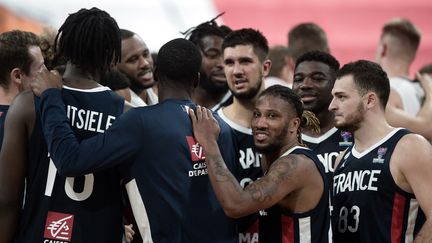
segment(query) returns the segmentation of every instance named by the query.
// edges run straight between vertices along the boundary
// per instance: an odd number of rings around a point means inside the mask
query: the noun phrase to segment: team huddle
[[[432,127],[432,81],[427,68],[417,75],[417,84],[407,79],[407,74],[420,40],[417,28],[407,19],[394,19],[384,26],[375,61],[357,60],[341,66],[330,52],[325,33],[318,25],[311,23],[299,24],[288,35],[289,47],[269,48],[266,37],[259,31],[251,28],[233,29],[216,23],[216,18],[183,32],[186,38],[178,38],[165,43],[153,58],[142,38],[130,30],[120,29],[115,20],[105,11],[92,7],[71,14],[50,40],[25,31],[15,30],[0,34],[0,130],[2,139],[0,157],[0,242],[80,243],[85,242],[167,242],[263,243],[348,242],[432,242],[432,194],[428,193],[432,184]],[[44,41],[50,42],[49,49],[41,48]],[[55,53],[55,58],[47,54],[48,49]]]

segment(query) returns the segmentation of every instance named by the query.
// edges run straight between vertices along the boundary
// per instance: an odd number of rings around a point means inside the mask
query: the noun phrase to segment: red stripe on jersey
[[[395,193],[392,213],[391,232],[391,242],[394,243],[400,243],[401,241],[403,222],[404,214],[404,210],[406,202],[406,198],[404,197],[400,194],[399,193]]]
[[[284,216],[283,215],[281,219],[282,223],[282,243],[294,243],[294,221],[292,217]]]

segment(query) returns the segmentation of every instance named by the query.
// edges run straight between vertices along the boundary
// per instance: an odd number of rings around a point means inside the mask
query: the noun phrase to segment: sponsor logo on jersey
[[[189,170],[188,175],[189,173],[189,177],[201,176],[206,175],[208,174],[207,165],[205,161],[205,155],[203,151],[203,149],[196,141],[193,136],[186,136],[187,143],[188,143],[192,161],[193,162],[192,166],[192,170]]]
[[[352,138],[352,133],[348,132],[342,131],[340,134],[343,140],[344,141],[339,142],[339,146],[343,147],[347,147],[352,145],[352,142],[350,141]]]
[[[57,212],[49,211],[46,220],[45,228],[44,233],[44,238],[49,239],[65,242],[69,242],[71,241],[73,226],[74,219],[74,215],[70,214],[59,213]],[[46,240],[43,242],[52,242]]]
[[[383,157],[386,153],[387,152],[387,148],[385,147],[380,147],[377,152],[377,157],[375,158],[373,158],[372,162],[375,163],[382,163],[380,164],[384,163],[384,161]]]
[[[186,136],[186,139],[189,146],[192,160],[194,162],[205,160],[205,156],[202,148],[201,145],[198,144],[194,138],[195,137],[190,136]]]

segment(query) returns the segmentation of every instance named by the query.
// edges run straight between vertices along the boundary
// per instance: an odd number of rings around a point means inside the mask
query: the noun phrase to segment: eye
[[[260,113],[256,111],[254,111],[253,114],[253,118],[258,118],[260,115]]]
[[[224,59],[224,64],[228,66],[230,66],[234,64],[234,61],[230,59],[226,59],[225,61]]]
[[[297,83],[301,83],[302,82],[304,78],[301,76],[294,76],[293,82]]]

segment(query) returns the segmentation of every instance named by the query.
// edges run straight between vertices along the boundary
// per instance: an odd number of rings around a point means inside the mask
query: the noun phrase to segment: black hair
[[[96,72],[103,72],[108,69],[112,65],[120,61],[121,55],[121,39],[120,30],[115,20],[108,13],[97,8],[82,9],[75,13],[69,15],[68,17],[60,28],[55,40],[55,48],[58,43],[58,54],[63,56],[73,64],[78,66],[84,71],[93,74]]]
[[[129,30],[125,29],[120,29],[121,36],[121,40],[129,39],[130,38],[136,34],[136,33],[133,32]]]
[[[303,62],[310,61],[314,61],[323,63],[330,67],[334,79],[340,67],[340,65],[338,61],[330,54],[322,51],[310,51],[308,52],[307,52],[302,55],[296,60],[295,69],[296,70],[299,65]]]
[[[297,137],[299,144],[304,145],[301,138],[301,128],[311,128],[314,132],[319,133],[319,121],[313,112],[307,111],[304,110],[303,103],[298,95],[291,89],[285,86],[279,85],[273,85],[264,90],[258,97],[269,96],[276,97],[281,99],[290,104],[292,108],[294,108],[296,115],[300,120],[300,125],[297,133]]]
[[[234,47],[238,45],[252,45],[255,53],[259,57],[260,61],[264,61],[268,54],[269,50],[268,41],[260,31],[249,28],[242,29],[236,30],[226,36],[223,42],[222,46],[222,50],[224,50],[228,47]]]
[[[371,91],[376,93],[380,101],[381,108],[384,110],[388,101],[390,92],[390,86],[388,77],[385,71],[376,63],[370,61],[364,60],[357,60],[359,61],[352,62],[345,65],[340,69],[337,75],[337,79],[340,79],[345,76],[349,75],[353,76],[354,83],[358,88],[360,95],[364,95],[368,92]]]
[[[223,12],[214,18],[209,21],[202,23],[195,27],[190,28],[183,32],[179,32],[184,35],[185,35],[185,38],[197,45],[199,45],[202,38],[212,35],[217,36],[223,38],[229,33],[231,29],[229,27],[225,26],[224,27],[220,26],[216,23],[216,19],[223,15],[225,13]]]
[[[32,32],[28,32],[19,30],[12,30],[0,34],[0,86],[7,88],[9,79],[9,74],[14,68],[18,68],[22,71],[27,75],[30,73],[30,68],[33,61],[34,61],[29,52],[28,48],[31,46],[39,46],[40,42],[38,36]]]
[[[329,48],[326,34],[324,30],[318,25],[314,23],[308,22],[310,23],[301,23],[295,26],[289,31],[288,36],[288,47],[290,50],[294,60],[298,58],[306,52],[314,50],[319,50],[325,52],[329,52]]]
[[[104,74],[104,76],[101,80],[100,84],[108,87],[112,90],[114,91],[127,88],[130,87],[131,84],[129,80],[126,75],[119,71],[115,69],[112,69]]]
[[[175,85],[180,84],[184,87],[190,87],[198,78],[198,74],[200,70],[202,58],[198,48],[190,41],[181,38],[177,38],[168,42],[161,47],[158,53],[158,57],[156,63],[156,72],[158,79],[161,83],[167,79],[176,82]]]

